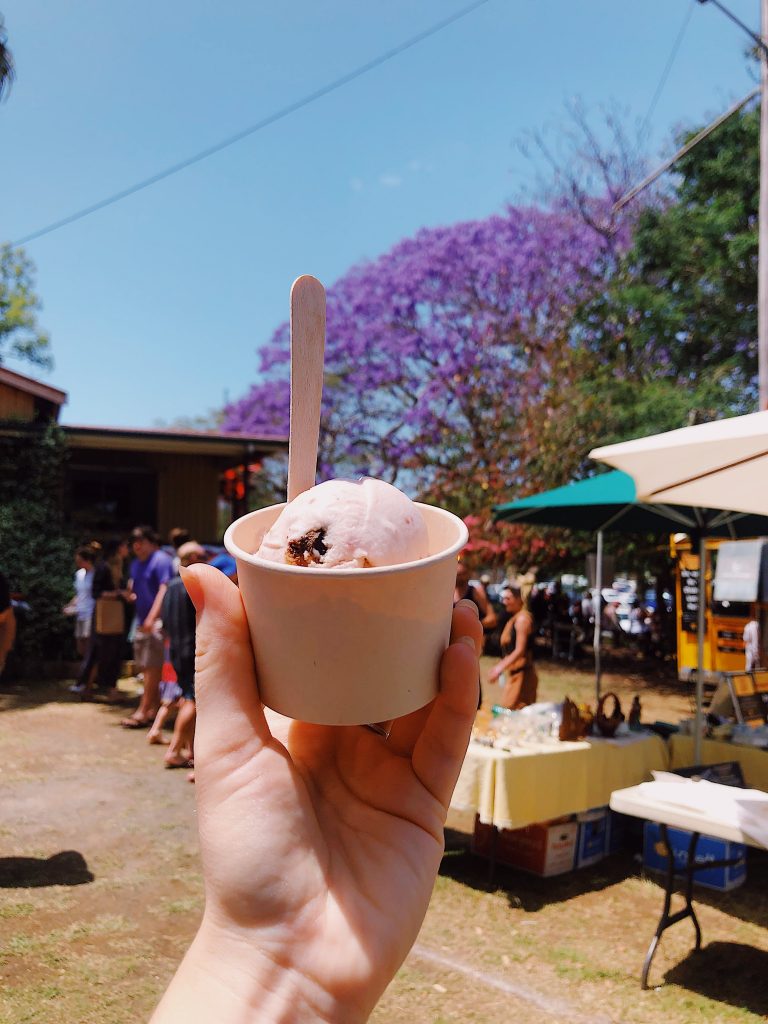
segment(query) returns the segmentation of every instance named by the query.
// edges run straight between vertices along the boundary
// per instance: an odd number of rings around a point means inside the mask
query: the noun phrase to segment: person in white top
[[[95,553],[90,547],[84,546],[77,549],[75,556],[75,563],[77,567],[74,577],[74,587],[75,593],[73,597],[63,610],[64,614],[75,617],[75,637],[78,655],[83,658],[88,650],[95,604],[92,594],[92,586],[94,571]]]
[[[746,671],[750,672],[756,669],[760,664],[761,659],[760,654],[760,634],[758,622],[753,618],[745,625],[743,633],[743,638],[745,646],[746,666]]]

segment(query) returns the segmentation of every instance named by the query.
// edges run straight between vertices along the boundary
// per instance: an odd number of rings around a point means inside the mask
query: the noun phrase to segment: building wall
[[[15,419],[30,421],[35,418],[35,400],[34,396],[4,384],[0,383],[0,420]]]
[[[136,517],[156,528],[165,542],[171,527],[180,526],[188,528],[194,537],[204,543],[216,543],[221,539],[217,535],[217,507],[219,491],[219,477],[228,464],[217,456],[207,456],[77,448],[71,450],[68,473],[70,481],[68,504],[68,519],[75,533],[85,539],[95,536],[125,532],[137,524]],[[134,508],[135,515],[115,515],[110,509],[110,499],[117,499],[121,508]],[[134,500],[126,501],[126,489],[134,494]]]
[[[148,460],[154,464],[158,475],[158,528],[163,538],[167,538],[169,530],[177,526],[187,527],[194,538],[202,542],[213,543],[221,541],[217,534],[217,502],[219,491],[219,477],[224,467],[216,457],[188,456],[147,455]]]

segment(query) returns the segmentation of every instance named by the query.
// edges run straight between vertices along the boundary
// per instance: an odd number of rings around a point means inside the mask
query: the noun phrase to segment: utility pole
[[[758,352],[759,411],[768,409],[768,0],[761,0],[761,22],[760,35],[756,34],[719,0],[697,0],[702,5],[710,3],[750,36],[756,44],[760,57],[761,77],[760,157],[759,219],[758,229]]]
[[[768,36],[768,0],[761,0],[761,38],[762,44],[759,49],[761,70],[760,158],[758,281],[758,356],[759,410],[768,410],[768,52],[765,47]]]

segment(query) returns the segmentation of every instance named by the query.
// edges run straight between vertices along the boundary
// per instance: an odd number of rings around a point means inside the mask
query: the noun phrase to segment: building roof
[[[31,378],[10,370],[4,366],[0,366],[0,383],[4,384],[15,389],[49,401],[60,407],[67,402],[67,392],[47,385],[38,380]]]
[[[62,424],[69,448],[83,448],[113,450],[137,450],[173,453],[224,455],[232,455],[240,451],[249,454],[267,453],[288,448],[288,438],[284,436],[267,436],[230,432],[183,430],[160,428],[130,428],[74,425]]]
[[[281,435],[258,435],[234,432],[157,428],[136,428],[61,424],[70,448],[83,448],[109,450],[137,450],[173,453],[232,456],[265,454],[288,448],[288,437]],[[68,397],[66,392],[0,366],[0,383],[54,404],[57,408],[65,404]],[[16,424],[16,430],[23,429],[23,424]]]

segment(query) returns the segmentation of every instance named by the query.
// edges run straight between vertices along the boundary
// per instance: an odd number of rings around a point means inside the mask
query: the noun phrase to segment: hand
[[[476,611],[462,603],[453,612],[451,643],[441,661],[440,694],[430,706],[394,722],[388,741],[364,727],[328,727],[293,721],[263,710],[259,700],[247,625],[238,589],[218,571],[199,564],[182,573],[198,612],[196,682],[198,715],[195,748],[198,813],[207,905],[200,931],[155,1015],[154,1023],[207,1021],[364,1021],[410,949],[424,917],[443,850],[443,828],[448,805],[467,746],[477,705],[478,661],[482,632]]]
[[[494,668],[490,670],[488,677],[490,681],[494,682],[498,680],[501,675],[503,671],[500,665],[494,666]]]

